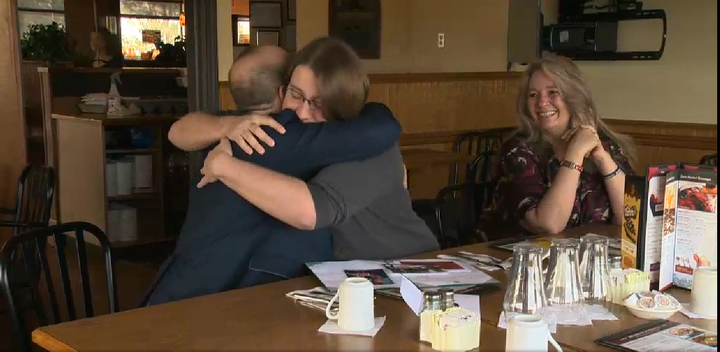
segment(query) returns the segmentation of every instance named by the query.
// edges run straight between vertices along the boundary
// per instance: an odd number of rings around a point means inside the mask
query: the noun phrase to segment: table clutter
[[[343,323],[343,305],[366,306],[373,300],[366,297],[361,305],[356,298],[348,298],[346,285],[356,279],[377,293],[403,299],[419,318],[418,340],[431,345],[433,349],[441,351],[463,351],[475,348],[482,342],[473,338],[480,336],[480,313],[456,303],[456,299],[468,296],[460,293],[474,286],[498,282],[486,272],[505,271],[509,279],[497,328],[508,329],[506,351],[521,350],[527,346],[519,336],[534,336],[534,329],[545,330],[554,346],[551,334],[556,332],[558,326],[592,326],[594,321],[618,320],[606,304],[624,305],[633,315],[643,319],[665,319],[684,308],[673,296],[656,291],[650,291],[650,274],[633,268],[621,269],[618,243],[605,236],[590,233],[578,238],[520,241],[511,245],[513,256],[504,260],[485,254],[462,251],[450,254],[439,254],[436,259],[402,259],[383,261],[355,261],[308,263],[310,269],[325,286],[308,290],[291,292],[286,295],[306,306],[326,310],[329,321],[321,328],[321,332],[350,334],[354,331],[370,336],[375,334],[385,320],[371,320],[372,307],[362,309],[364,314],[362,327],[352,328]],[[350,308],[350,315],[360,314],[356,308]]]
[[[356,261],[308,264],[320,279],[306,277],[164,305],[129,311],[121,314],[41,328],[33,336],[34,341],[51,351],[61,351],[49,342],[58,341],[79,351],[99,350],[110,341],[120,350],[171,350],[182,344],[186,350],[237,350],[238,346],[254,350],[278,350],[290,348],[298,351],[333,350],[419,350],[462,351],[477,347],[476,351],[557,350],[550,338],[567,351],[602,351],[604,346],[631,351],[645,351],[679,347],[673,350],[716,350],[716,320],[690,312],[691,294],[716,299],[701,288],[689,292],[673,288],[668,291],[632,288],[647,285],[647,273],[619,268],[612,254],[612,241],[601,238],[580,238],[580,229],[573,233],[543,240],[533,239],[515,243],[511,259],[487,243],[422,255],[418,258],[381,261]],[[625,306],[625,300],[640,293],[680,303],[682,314],[673,314],[665,320],[642,321]],[[372,316],[372,328],[360,331],[340,327],[341,316],[352,317],[356,300],[365,316]],[[374,291],[356,298],[341,286],[349,279],[364,283]],[[510,291],[511,285],[522,292],[533,291],[538,302],[532,304]],[[594,289],[596,299],[585,299],[588,282],[606,285],[605,289]],[[468,294],[493,285],[499,290]],[[278,302],[276,296],[284,294],[289,298]],[[589,270],[606,266],[607,270]],[[245,319],[234,319],[242,313]],[[522,345],[533,340],[533,346]],[[237,304],[250,301],[254,304]]]

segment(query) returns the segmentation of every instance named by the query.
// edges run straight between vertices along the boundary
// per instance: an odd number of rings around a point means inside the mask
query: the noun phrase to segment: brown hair
[[[635,147],[630,137],[612,131],[600,117],[595,104],[589,87],[581,71],[573,61],[567,58],[551,54],[529,65],[523,74],[521,80],[521,86],[518,94],[516,108],[520,121],[519,133],[527,137],[530,144],[545,149],[550,146],[542,139],[541,132],[533,123],[527,102],[531,77],[537,72],[542,72],[553,80],[568,108],[570,116],[570,128],[582,125],[594,126],[600,136],[605,136],[618,145],[622,151],[629,159],[633,160],[635,156]]]
[[[290,62],[287,76],[285,81],[285,85],[289,84],[291,76],[295,68],[300,65],[306,65],[313,71],[319,82],[321,92],[320,96],[324,116],[328,120],[344,120],[358,116],[367,99],[369,90],[369,78],[362,68],[361,60],[355,51],[350,46],[340,39],[328,37],[321,37],[312,41],[295,54]]]

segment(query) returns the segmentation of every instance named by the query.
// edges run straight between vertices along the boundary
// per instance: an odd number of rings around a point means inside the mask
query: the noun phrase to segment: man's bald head
[[[239,112],[247,112],[271,109],[275,110],[279,109],[279,89],[282,85],[286,66],[287,54],[285,50],[276,46],[261,46],[249,48],[237,57],[230,68],[228,76],[232,95]]]

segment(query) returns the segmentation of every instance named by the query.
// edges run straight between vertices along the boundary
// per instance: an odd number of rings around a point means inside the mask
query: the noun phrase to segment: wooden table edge
[[[32,342],[46,350],[52,352],[79,352],[79,351],[54,337],[46,332],[38,328],[32,332]]]

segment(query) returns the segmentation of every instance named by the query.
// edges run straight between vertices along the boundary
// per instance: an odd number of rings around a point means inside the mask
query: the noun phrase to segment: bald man
[[[250,260],[261,242],[272,236],[283,236],[284,240],[277,242],[286,248],[284,257],[274,258],[273,269],[282,277],[295,277],[307,273],[303,263],[332,259],[331,235],[327,229],[308,231],[296,229],[274,218],[252,205],[221,182],[213,182],[201,188],[191,188],[186,219],[174,251],[163,266],[142,305],[152,305],[224,291],[238,287],[247,271]],[[324,167],[337,163],[363,159],[377,155],[397,143],[402,129],[388,108],[381,104],[366,104],[358,118],[317,124],[304,124],[291,109],[276,114],[275,119],[285,133],[281,136],[279,132],[265,127],[265,132],[278,143],[262,155],[245,153],[236,143],[231,145],[233,157],[288,175],[308,180]],[[273,112],[280,109],[282,98],[280,89],[284,73],[285,54],[272,47],[251,48],[236,59],[229,73],[232,94],[238,109],[233,115],[257,112]],[[217,118],[215,123],[223,127],[232,125],[229,119]],[[219,144],[215,143],[203,150],[203,159]],[[233,129],[229,127],[220,129],[224,134]],[[212,143],[224,136],[207,142]],[[192,118],[191,114],[184,119]]]

